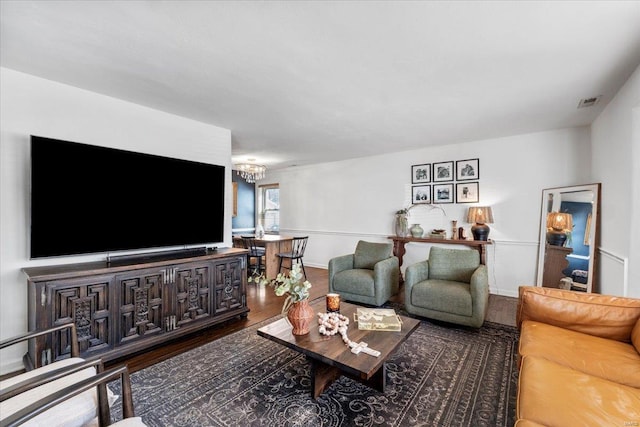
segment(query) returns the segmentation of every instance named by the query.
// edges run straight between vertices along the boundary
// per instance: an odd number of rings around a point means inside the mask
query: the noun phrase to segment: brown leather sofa
[[[520,367],[517,403],[516,427],[546,426],[640,426],[640,299],[626,298],[540,287],[522,286],[519,290],[517,321],[520,332],[518,363]]]

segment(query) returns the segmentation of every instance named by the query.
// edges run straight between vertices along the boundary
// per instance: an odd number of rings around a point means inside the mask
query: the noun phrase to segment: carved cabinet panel
[[[46,314],[39,319],[39,328],[45,328],[73,322],[76,324],[80,351],[88,355],[101,352],[112,348],[113,340],[111,333],[112,322],[110,298],[110,291],[114,277],[109,275],[80,279],[72,279],[52,281],[39,284],[39,304]],[[68,356],[70,352],[69,330],[56,332],[53,336],[44,336],[30,344],[30,348],[38,347],[35,357],[37,365],[46,364]]]
[[[211,264],[202,264],[198,265],[182,265],[175,268],[175,292],[172,296],[176,319],[174,323],[176,328],[197,321],[201,319],[205,319],[213,315],[213,293],[211,275]],[[170,328],[172,323],[172,319],[169,319]]]
[[[164,327],[165,309],[165,273],[159,269],[137,271],[124,275],[116,276],[116,296],[118,308],[116,343],[121,344],[147,336],[161,333]]]
[[[217,262],[214,267],[215,297],[215,311],[216,315],[228,312],[246,306],[245,278],[246,274],[245,263],[246,258],[237,257],[229,260]]]

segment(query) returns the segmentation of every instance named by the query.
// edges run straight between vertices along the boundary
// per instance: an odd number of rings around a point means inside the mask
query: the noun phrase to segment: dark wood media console
[[[225,248],[194,256],[159,260],[116,265],[99,262],[28,268],[22,269],[28,280],[28,330],[42,329],[72,322],[76,324],[82,358],[98,356],[107,361],[142,351],[167,341],[237,317],[246,317],[249,310],[246,303],[247,267],[245,249]],[[44,336],[30,342],[24,362],[27,368],[37,367],[69,356],[70,346],[68,332],[57,332],[55,336]]]

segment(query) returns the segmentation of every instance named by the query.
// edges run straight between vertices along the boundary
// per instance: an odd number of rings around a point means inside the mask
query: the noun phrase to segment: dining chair
[[[264,271],[266,266],[262,264],[262,259],[265,255],[265,248],[258,246],[256,240],[255,236],[241,236],[243,243],[244,247],[249,250],[248,257],[248,271],[251,271],[249,275],[254,275],[259,274]],[[252,259],[256,259],[254,263],[252,263]]]
[[[290,269],[293,265],[294,261],[299,262],[301,265],[305,279],[307,278],[305,269],[304,267],[303,258],[307,243],[308,239],[308,235],[303,237],[294,237],[292,241],[292,247],[291,251],[279,253],[277,255],[279,259],[279,272],[282,272],[282,268]],[[289,266],[283,264],[283,259],[289,259],[290,263]]]

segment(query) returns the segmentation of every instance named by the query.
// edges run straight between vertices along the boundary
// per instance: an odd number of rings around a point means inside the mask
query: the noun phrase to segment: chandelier
[[[237,174],[239,175],[249,183],[255,183],[256,180],[259,180],[265,177],[266,167],[267,166],[254,164],[246,163],[241,163],[236,165]]]

